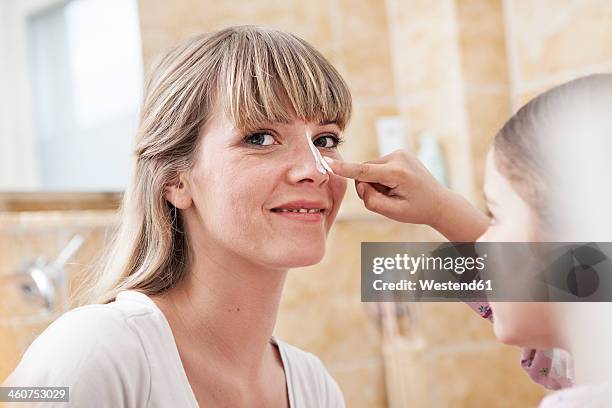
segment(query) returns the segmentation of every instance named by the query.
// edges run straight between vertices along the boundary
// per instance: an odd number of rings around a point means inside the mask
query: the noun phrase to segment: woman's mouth
[[[305,202],[302,201],[296,202],[287,203],[275,208],[271,209],[271,212],[278,215],[292,220],[308,222],[318,222],[322,220],[326,211],[326,208],[323,204],[314,202]]]

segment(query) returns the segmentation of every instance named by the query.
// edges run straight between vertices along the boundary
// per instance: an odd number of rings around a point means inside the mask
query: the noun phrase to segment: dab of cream
[[[305,135],[306,135],[307,142],[313,155],[314,159],[316,163],[317,169],[320,173],[325,174],[329,172],[334,175],[333,171],[327,162],[323,158],[320,152],[314,145],[312,141],[312,134],[310,130],[307,130]]]

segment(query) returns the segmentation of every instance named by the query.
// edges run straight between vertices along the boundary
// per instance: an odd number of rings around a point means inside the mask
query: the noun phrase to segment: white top
[[[5,382],[4,386],[68,386],[70,402],[53,404],[49,402],[41,402],[39,407],[66,406],[127,407],[199,407],[185,373],[170,326],[160,309],[147,295],[136,291],[122,291],[117,296],[116,300],[107,304],[82,306],[67,312],[51,324],[27,349],[17,367]],[[285,372],[290,408],[344,407],[343,396],[338,386],[316,356],[273,338],[279,349]]]

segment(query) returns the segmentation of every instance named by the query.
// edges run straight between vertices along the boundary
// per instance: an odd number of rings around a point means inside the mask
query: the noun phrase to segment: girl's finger
[[[359,197],[359,198],[363,200],[364,186],[365,183],[355,180],[355,184],[357,193]]]
[[[368,183],[361,183],[364,188],[363,191],[363,200],[365,205],[368,210],[375,212],[384,212],[384,206],[385,202],[388,198],[383,194],[378,191]]]
[[[334,160],[326,156],[324,158],[332,168],[335,174],[341,176],[357,180],[382,184],[390,188],[394,188],[397,184],[399,180],[394,180],[394,176],[387,166],[383,164],[355,163]]]

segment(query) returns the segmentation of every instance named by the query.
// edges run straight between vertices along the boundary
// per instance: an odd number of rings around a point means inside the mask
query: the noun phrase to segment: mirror
[[[127,183],[131,147],[137,124],[139,106],[141,102],[143,76],[142,55],[137,0],[0,0],[0,88],[3,96],[0,100],[0,192],[121,192]]]

